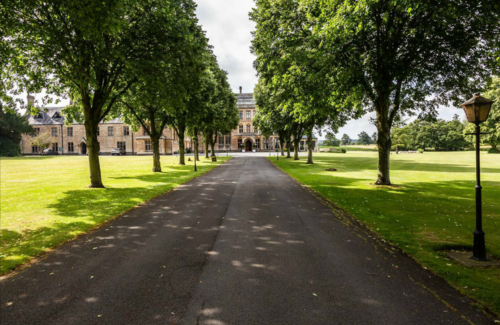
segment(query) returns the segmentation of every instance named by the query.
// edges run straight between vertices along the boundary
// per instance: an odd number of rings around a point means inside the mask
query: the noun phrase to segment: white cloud
[[[254,6],[253,0],[196,0],[198,5],[197,14],[200,23],[206,32],[209,39],[210,43],[214,48],[214,52],[222,69],[227,71],[230,84],[234,92],[238,92],[241,85],[244,92],[252,92],[257,82],[256,72],[253,68],[253,62],[255,58],[250,51],[251,42],[252,38],[251,33],[255,28],[255,24],[249,20],[249,14]]]

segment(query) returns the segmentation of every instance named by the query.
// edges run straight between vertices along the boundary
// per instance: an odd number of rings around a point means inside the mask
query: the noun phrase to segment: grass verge
[[[376,178],[378,161],[376,153],[366,152],[349,152],[343,155],[325,153],[315,155],[315,165],[307,165],[305,159],[295,161],[288,159],[270,160],[275,164],[302,183],[343,209],[392,244],[399,247],[423,265],[445,279],[462,292],[474,298],[493,312],[500,314],[500,267],[484,268],[468,268],[448,258],[445,251],[451,249],[466,248],[471,249],[473,240],[472,232],[475,227],[475,158],[473,152],[437,152],[418,154],[391,155],[391,179],[395,186],[383,187],[373,185]],[[488,255],[500,258],[500,156],[482,153],[483,223],[486,236]],[[337,168],[336,172],[325,171],[328,168]]]
[[[1,158],[0,163],[0,188],[1,196],[0,209],[1,213],[0,228],[0,274],[3,274],[58,245],[91,230],[140,204],[164,193],[230,159],[230,157],[219,157],[216,163],[204,158],[198,164],[198,173],[193,173],[193,161],[184,166],[179,165],[177,156],[161,156],[162,173],[152,173],[152,156],[100,157],[103,180],[106,189],[87,189],[89,182],[88,158],[80,156],[48,156],[38,157]]]

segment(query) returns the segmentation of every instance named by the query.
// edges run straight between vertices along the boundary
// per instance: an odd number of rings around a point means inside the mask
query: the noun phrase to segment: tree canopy
[[[499,34],[498,10],[489,2],[477,0],[470,1],[452,0],[438,6],[431,1],[345,0],[289,0],[279,1],[259,0],[251,17],[257,24],[252,50],[257,54],[256,67],[260,78],[265,80],[272,91],[282,98],[278,101],[286,107],[293,107],[291,111],[299,122],[303,112],[314,112],[314,104],[322,113],[333,107],[334,116],[340,116],[360,107],[377,113],[376,124],[378,131],[379,169],[376,183],[380,185],[390,185],[390,165],[389,158],[391,145],[390,130],[395,123],[406,115],[421,114],[435,116],[438,105],[461,102],[473,92],[482,88],[487,78],[498,68],[491,53],[491,40]]]

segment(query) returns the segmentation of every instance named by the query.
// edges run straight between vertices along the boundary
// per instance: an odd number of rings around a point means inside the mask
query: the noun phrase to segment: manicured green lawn
[[[186,166],[179,165],[177,157],[161,156],[163,173],[152,173],[152,156],[100,157],[104,185],[106,189],[87,189],[89,182],[88,161],[87,157],[78,156],[70,157],[50,156],[40,157],[3,158],[0,161],[1,220],[0,225],[1,234],[0,251],[0,274],[8,271],[51,248],[90,230],[139,204],[166,192],[190,179],[211,169],[229,158],[221,156],[216,164],[204,159],[198,164],[198,173],[193,173],[193,162],[187,162]]]
[[[475,298],[494,311],[500,314],[500,268],[478,269],[467,268],[447,258],[443,249],[464,247],[471,248],[473,239],[472,232],[475,228],[475,159],[474,152],[427,152],[423,154],[409,154],[391,155],[392,182],[397,186],[386,188],[373,185],[377,174],[377,154],[370,152],[349,152],[345,154],[315,154],[315,165],[306,165],[304,156],[299,162],[288,159],[271,160],[288,173],[361,221],[375,232],[413,257],[426,267],[443,277],[461,291]],[[500,258],[500,155],[482,153],[483,221],[488,253]],[[331,167],[339,170],[335,172],[329,172],[324,170]]]

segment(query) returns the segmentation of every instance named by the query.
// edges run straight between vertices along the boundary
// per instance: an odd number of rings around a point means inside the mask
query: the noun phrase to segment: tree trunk
[[[211,152],[211,157],[215,157],[216,156],[215,153],[215,144],[217,141],[217,135],[216,133],[214,137],[210,137],[211,141],[210,142],[211,148],[212,154]]]
[[[295,139],[293,140],[294,146],[294,160],[299,160],[299,149],[300,139]]]
[[[184,132],[183,130],[179,130],[178,134],[179,150],[179,164],[181,165],[185,165],[185,156],[184,135],[185,137]]]
[[[378,176],[375,185],[391,185],[390,176],[390,160],[391,146],[392,144],[390,136],[390,127],[387,116],[389,114],[381,114],[377,111],[377,118],[378,138],[377,142],[378,146],[379,161],[378,170]]]
[[[208,155],[209,149],[209,142],[208,137],[205,137],[205,158],[209,159],[207,158],[209,158],[209,153]]]
[[[95,124],[91,121],[85,120],[86,143],[89,160],[90,179],[90,183],[89,188],[104,188],[102,181],[100,165],[99,156],[99,143],[97,139],[97,130],[99,122],[98,120]]]
[[[281,156],[285,156],[284,151],[284,141],[280,138],[279,142],[280,144]]]
[[[160,154],[159,145],[159,137],[152,137],[150,136],[152,146],[153,154],[153,167],[152,171],[155,172],[161,172]]]
[[[211,153],[211,157],[216,157],[215,152],[215,142],[213,138],[211,136],[210,141]]]
[[[291,145],[291,141],[287,141],[286,143],[287,151],[287,157],[285,158],[291,158],[291,148],[290,150]]]
[[[308,157],[307,164],[313,164],[313,148],[312,131],[307,137],[308,153]]]

